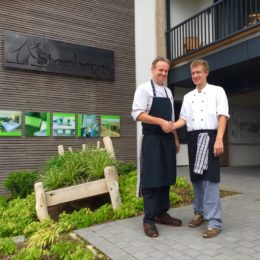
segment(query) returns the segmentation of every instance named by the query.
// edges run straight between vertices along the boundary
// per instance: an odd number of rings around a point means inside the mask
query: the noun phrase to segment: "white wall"
[[[156,10],[156,0],[135,0],[135,41],[136,79],[136,86],[137,86],[151,78],[151,71],[150,73],[151,64],[153,60],[157,54],[156,37],[156,16],[155,18]],[[140,123],[137,123],[137,154],[139,154],[140,145],[139,144],[139,139],[140,141],[142,131]]]
[[[189,165],[188,156],[188,149],[187,144],[181,144],[179,153],[177,155],[177,166],[185,166]]]
[[[181,22],[189,18],[200,11],[213,4],[215,2],[212,0],[196,0],[198,1],[190,0],[181,0],[183,1],[177,0],[171,0],[171,11],[170,9],[171,15],[171,27],[175,26]]]
[[[150,69],[152,60],[155,59],[157,46],[156,45],[156,20],[155,14],[156,0],[135,0],[135,36],[136,58],[136,82],[137,86],[142,83],[150,79],[151,77]]]
[[[177,155],[177,165],[180,166],[188,165],[189,164],[188,157],[188,151],[187,144],[181,144],[180,152]],[[174,97],[175,101],[182,101],[185,94],[192,90],[192,89],[187,88],[175,87],[174,90]]]
[[[196,1],[198,2],[197,7],[198,9],[197,10],[198,12],[201,11],[206,8],[214,4],[214,0],[199,0],[201,1]]]
[[[232,166],[237,166],[256,165],[260,165],[260,143],[255,143],[257,144],[229,144],[229,165]],[[255,108],[259,109],[259,114],[260,112],[260,91],[257,91],[249,93],[245,93],[238,95],[236,95],[229,97],[229,103],[230,107],[240,107]]]
[[[172,9],[170,10],[171,16],[171,27],[173,27],[192,16],[192,15],[196,13],[196,1],[190,0],[181,0],[183,1],[175,0],[171,0],[170,8]]]
[[[244,144],[242,145],[230,144],[229,147],[229,166],[247,166],[260,165],[260,145],[248,145]]]

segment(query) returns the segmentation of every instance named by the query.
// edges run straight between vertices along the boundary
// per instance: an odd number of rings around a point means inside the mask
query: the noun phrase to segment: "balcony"
[[[173,66],[181,62],[189,59],[196,55],[201,55],[210,51],[246,37],[249,35],[260,31],[260,0],[223,0],[217,2],[213,5],[205,9],[193,16],[174,27],[170,29],[166,32],[168,57],[172,62]]]

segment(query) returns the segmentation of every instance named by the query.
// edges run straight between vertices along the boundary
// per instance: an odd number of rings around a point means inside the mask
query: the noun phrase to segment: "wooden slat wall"
[[[121,116],[121,138],[112,138],[116,155],[118,159],[127,161],[136,159],[136,124],[131,120],[130,113],[135,87],[135,62],[134,29],[134,0],[91,0],[87,1],[77,0],[65,0],[61,1],[47,0],[25,0],[21,1],[15,0],[10,1],[0,0],[0,110],[39,111],[78,113],[108,114]],[[115,81],[111,82],[107,81],[90,79],[82,77],[7,68],[3,67],[3,52],[4,30],[8,30],[51,39],[112,50],[115,52]],[[57,146],[62,144],[66,147],[71,146],[75,149],[79,149],[83,143],[95,143],[99,139],[51,137],[45,137],[32,138],[24,137],[0,137],[0,194],[6,192],[1,186],[3,179],[11,172],[24,169],[41,169],[46,161],[57,152]]]

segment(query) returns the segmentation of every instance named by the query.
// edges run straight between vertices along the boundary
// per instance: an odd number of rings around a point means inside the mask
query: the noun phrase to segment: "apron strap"
[[[151,79],[151,83],[153,91],[154,97],[156,97],[155,87],[153,81]]]
[[[153,82],[151,79],[151,83],[153,91],[154,97],[156,97],[155,87]],[[164,86],[164,90],[167,98],[169,98],[165,87]]]

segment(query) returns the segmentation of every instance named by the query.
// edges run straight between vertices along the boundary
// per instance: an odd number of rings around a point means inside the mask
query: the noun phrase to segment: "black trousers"
[[[156,188],[144,188],[143,187],[142,192],[144,203],[144,217],[143,222],[146,223],[153,223],[155,217],[163,215],[168,211],[170,207],[169,194],[170,186],[162,186],[164,187]]]

